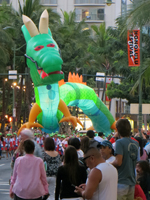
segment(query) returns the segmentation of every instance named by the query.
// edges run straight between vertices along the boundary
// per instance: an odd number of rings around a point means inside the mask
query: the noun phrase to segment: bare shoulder
[[[96,168],[93,168],[90,173],[88,179],[91,181],[96,181],[97,179],[97,182],[101,182],[102,178],[102,174],[100,170]]]

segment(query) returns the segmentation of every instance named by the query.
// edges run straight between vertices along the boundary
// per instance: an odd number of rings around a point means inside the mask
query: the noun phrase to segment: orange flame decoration
[[[72,76],[71,72],[69,72],[68,78],[68,82],[76,83],[80,83],[85,85],[88,83],[84,82],[83,81],[83,76],[81,75],[80,77],[77,72],[76,76],[74,72]],[[59,83],[59,87],[64,84],[65,84],[64,79],[62,79],[62,80],[57,83]]]

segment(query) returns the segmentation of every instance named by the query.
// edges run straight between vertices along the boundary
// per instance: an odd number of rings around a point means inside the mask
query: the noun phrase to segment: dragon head
[[[22,27],[22,31],[24,35],[27,44],[26,53],[25,55],[27,59],[27,64],[30,69],[30,74],[33,82],[35,86],[46,85],[55,83],[59,81],[64,78],[64,74],[61,70],[61,66],[63,62],[61,58],[59,53],[59,49],[57,44],[54,40],[51,33],[50,29],[48,27],[48,14],[47,10],[44,10],[40,18],[39,27],[39,31],[33,21],[29,18],[27,16],[23,15],[23,20],[24,24]]]

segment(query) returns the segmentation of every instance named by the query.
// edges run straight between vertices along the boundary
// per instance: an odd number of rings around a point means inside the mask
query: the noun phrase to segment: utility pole
[[[139,130],[141,136],[142,121],[142,82],[141,78],[142,66],[142,27],[140,27],[140,64],[139,69],[140,67],[139,72]]]
[[[15,126],[16,114],[15,101],[15,86],[14,81],[15,81],[13,78],[13,116],[12,129],[12,134],[15,130]],[[14,50],[13,48],[14,52],[13,65],[13,70],[15,70],[15,58],[16,46],[14,43]]]

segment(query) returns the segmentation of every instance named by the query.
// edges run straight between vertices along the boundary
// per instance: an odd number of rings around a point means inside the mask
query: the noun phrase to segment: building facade
[[[51,7],[55,12],[58,12],[62,17],[62,13],[61,10],[69,12],[75,10],[76,16],[76,21],[78,22],[82,20],[83,19],[90,25],[95,24],[99,24],[103,22],[105,22],[106,26],[106,28],[110,26],[115,27],[115,19],[121,15],[123,13],[125,13],[128,7],[131,3],[131,0],[112,0],[112,3],[109,7],[106,3],[107,0],[41,0],[41,5],[47,8],[47,7]],[[9,4],[11,3],[13,7],[18,11],[19,7],[18,0],[7,0],[5,1]],[[23,0],[20,0],[21,4],[23,4]],[[0,0],[0,4],[1,4],[3,0]]]
[[[132,2],[132,0],[112,0],[112,4],[107,6],[106,1],[108,0],[41,0],[41,5],[46,8],[50,7],[53,11],[59,13],[61,17],[62,15],[62,11],[68,11],[66,12],[75,11],[76,15],[76,22],[78,22],[84,19],[89,25],[90,27],[93,23],[94,24],[100,25],[101,23],[105,22],[106,28],[110,26],[115,27],[116,26],[115,22],[116,18],[120,16],[122,14],[126,13],[128,8]],[[112,99],[111,101],[107,101],[103,99],[103,100],[114,117],[116,119],[121,117],[130,115],[129,107],[127,104],[127,100],[117,99]],[[20,9],[19,8],[18,0],[6,0],[7,4],[12,4],[13,8],[16,10]],[[87,120],[85,115],[83,113],[82,118],[84,118],[80,121],[86,122],[85,128],[87,128],[92,125],[88,118]],[[102,99],[103,88],[99,88],[99,93],[97,90],[96,92],[99,96],[100,99]],[[117,82],[119,85],[120,80],[116,79],[114,82],[118,81]],[[23,0],[20,0],[20,3],[23,4]],[[3,0],[0,0],[0,4],[1,4]]]

